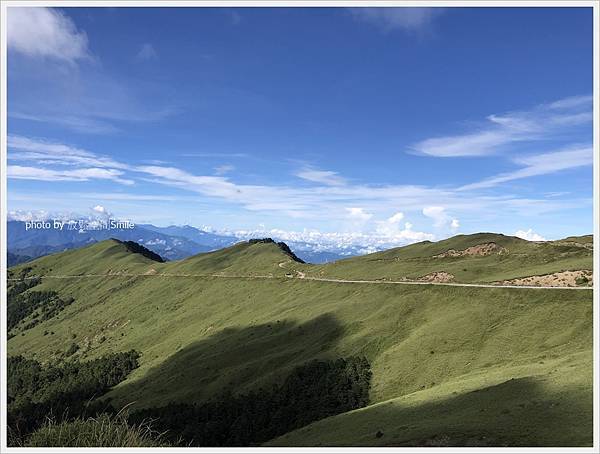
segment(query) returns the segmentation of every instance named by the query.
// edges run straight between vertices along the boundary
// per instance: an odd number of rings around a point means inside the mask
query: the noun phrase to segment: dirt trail
[[[288,278],[295,278],[304,279],[305,277],[305,273],[297,270],[287,270],[291,272],[285,275]],[[278,263],[278,267],[283,269],[287,269],[286,265],[293,262],[292,260],[288,260]],[[291,271],[296,273],[296,276],[292,276]]]
[[[321,282],[369,284],[380,285],[419,285],[484,288],[539,289],[566,290],[593,290],[593,287],[576,287],[554,286],[525,285],[503,284],[479,284],[447,282],[411,281],[407,280],[401,281],[346,279],[323,278],[306,276],[304,273],[298,272],[298,276],[287,279],[296,279],[304,281],[317,281]],[[168,273],[146,274],[118,273],[120,274],[94,274],[72,275],[55,275],[33,276],[24,278],[24,280],[36,279],[40,278],[45,279],[67,279],[100,278],[138,277],[147,278],[212,278],[235,279],[286,279],[286,277],[276,277],[272,275],[234,275],[212,274],[176,274]],[[7,281],[19,281],[22,279],[12,278]]]

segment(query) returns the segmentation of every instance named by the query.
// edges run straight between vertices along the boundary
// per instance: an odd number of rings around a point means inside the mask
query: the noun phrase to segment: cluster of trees
[[[91,405],[92,400],[107,392],[109,388],[124,380],[129,373],[138,366],[139,353],[134,350],[107,355],[87,362],[71,361],[64,364],[44,366],[35,360],[26,358],[21,355],[7,358],[7,382],[8,426],[12,444],[21,444],[27,435],[38,428],[51,416],[62,422],[77,417],[95,415],[102,411],[114,412],[112,408],[100,402]]]
[[[8,281],[12,283],[7,289],[7,321],[8,339],[14,337],[17,333],[15,329],[20,325],[20,332],[33,328],[38,324],[55,316],[59,313],[66,307],[75,301],[72,297],[63,299],[54,291],[41,291],[29,290],[41,283],[40,277],[35,277],[27,278],[27,275],[31,268],[24,268],[17,277],[18,281]],[[15,278],[14,272],[9,272],[9,278]]]
[[[121,241],[126,247],[129,251],[140,254],[152,260],[163,263],[164,259],[160,255],[133,241]],[[121,240],[116,240],[119,241]]]
[[[32,278],[24,280],[20,280],[15,282],[7,288],[7,298],[13,298],[27,290],[39,284],[42,280],[38,277]]]
[[[103,445],[107,443],[106,437],[121,436],[127,446],[177,445],[182,446],[250,446],[259,444],[317,420],[367,405],[371,378],[370,365],[364,357],[332,360],[315,360],[294,369],[282,383],[245,394],[225,394],[211,401],[199,404],[172,403],[162,407],[140,410],[128,416],[127,422],[111,405],[97,399],[122,380],[138,365],[139,352],[130,351],[108,355],[88,362],[70,361],[60,365],[42,365],[38,361],[18,356],[8,358],[8,420],[9,444],[13,446],[34,445],[68,446]],[[104,423],[111,420],[116,422],[112,426]]]
[[[75,301],[72,297],[64,299],[59,296],[55,291],[26,291],[34,285],[28,286],[24,285],[19,287],[22,291],[18,293],[14,291],[15,287],[11,287],[11,291],[7,295],[7,328],[9,332],[9,338],[14,337],[13,329],[30,316],[31,319],[21,325],[21,332],[32,328],[43,321],[48,320],[60,313],[63,309]],[[23,281],[24,284],[29,281]]]
[[[246,394],[235,395],[227,394],[208,402],[199,404],[172,403],[163,407],[143,409],[130,415],[130,422],[134,423],[151,420],[153,427],[164,435],[173,445],[188,446],[249,446],[256,445],[320,419],[364,406],[368,403],[371,375],[370,365],[364,357],[323,361],[315,360],[297,368],[280,384]]]

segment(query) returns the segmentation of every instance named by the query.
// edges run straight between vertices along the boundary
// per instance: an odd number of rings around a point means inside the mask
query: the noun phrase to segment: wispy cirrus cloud
[[[70,170],[60,169],[62,170],[40,168],[36,167],[20,166],[11,165],[7,167],[7,174],[8,178],[19,179],[45,181],[87,181],[95,179],[107,180],[111,180],[121,184],[130,185],[135,183],[131,180],[121,178],[124,172],[115,169],[95,168],[85,168]]]
[[[346,184],[346,179],[340,176],[337,172],[317,169],[310,167],[306,167],[296,173],[296,176],[302,179],[316,183],[323,184],[329,186],[338,186]]]
[[[16,135],[9,135],[7,138],[7,147],[10,151],[7,157],[11,161],[25,161],[43,163],[47,164],[85,166],[111,167],[117,169],[124,169],[129,167],[128,165],[117,161],[109,157],[103,156],[75,147],[59,143]]]
[[[438,157],[466,157],[492,155],[507,149],[510,145],[518,143],[546,140],[553,136],[567,134],[574,128],[584,125],[591,125],[593,116],[592,109],[592,96],[576,96],[537,106],[529,111],[516,111],[498,115],[494,114],[488,116],[485,121],[473,131],[462,134],[429,138],[415,144],[411,147],[413,151],[420,154]]]
[[[430,27],[434,19],[444,12],[445,8],[435,7],[357,7],[355,8],[350,8],[350,12],[356,19],[376,26],[384,31],[401,30],[407,32],[413,32],[422,31]]]
[[[9,179],[36,179],[44,181],[73,181],[110,180],[127,185],[140,181],[169,187],[202,197],[188,196],[197,203],[212,203],[238,207],[249,212],[333,224],[343,231],[357,231],[368,230],[401,238],[424,238],[423,223],[427,224],[437,232],[453,232],[460,226],[459,219],[478,218],[496,219],[500,216],[537,216],[554,211],[577,207],[591,203],[588,199],[558,199],[554,197],[524,197],[505,193],[483,194],[475,190],[518,178],[523,178],[544,172],[558,171],[567,166],[586,165],[591,159],[590,149],[563,150],[561,155],[531,155],[520,157],[516,162],[527,170],[515,176],[502,175],[461,187],[392,184],[382,185],[351,183],[333,171],[324,177],[341,177],[345,184],[332,184],[328,179],[318,178],[314,185],[294,185],[292,180],[287,184],[242,184],[230,175],[204,175],[171,165],[126,163],[76,147],[45,140],[12,135],[9,139]],[[168,201],[164,197],[182,198],[177,192],[169,194],[159,189],[160,197],[150,195],[116,194],[112,200]],[[421,225],[419,234],[402,223],[405,213]]]
[[[47,181],[76,181],[109,180],[126,185],[132,185],[135,181],[123,177],[126,169],[131,169],[128,165],[117,161],[109,157],[99,155],[79,148],[59,143],[10,134],[7,138],[7,147],[9,151],[7,155],[9,162],[26,162],[37,166],[8,164],[7,173],[8,178]]]
[[[481,195],[471,192],[467,198],[463,191],[457,188],[404,185],[350,185],[334,186],[320,185],[308,187],[282,186],[264,184],[260,185],[239,184],[223,176],[196,175],[176,167],[144,166],[136,167],[136,171],[146,173],[145,180],[214,198],[230,203],[239,204],[249,211],[268,212],[308,219],[371,221],[389,214],[391,207],[401,208],[405,211],[416,212],[433,221],[436,228],[441,226],[439,220],[443,215],[445,227],[456,229],[460,224],[454,213],[458,212],[494,216],[499,213],[531,216],[575,205],[581,201],[548,200],[541,198],[526,198],[510,195]],[[432,207],[440,207],[438,212],[422,209]]]
[[[503,173],[484,179],[480,181],[462,186],[460,190],[469,190],[493,187],[505,182],[537,176],[555,173],[560,171],[593,165],[593,147],[588,146],[586,147],[579,147],[556,151],[513,158],[513,163],[523,166],[515,171]]]

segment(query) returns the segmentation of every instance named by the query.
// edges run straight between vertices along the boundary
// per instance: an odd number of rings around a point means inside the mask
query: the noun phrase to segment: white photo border
[[[83,452],[92,454],[99,453],[290,453],[402,453],[406,452],[435,453],[445,452],[452,453],[596,453],[600,452],[600,424],[599,420],[600,400],[599,394],[600,364],[598,360],[599,346],[600,310],[598,286],[600,281],[600,180],[599,137],[598,132],[600,121],[599,85],[600,25],[600,3],[596,0],[380,0],[242,0],[231,1],[211,0],[202,1],[192,0],[48,0],[3,0],[0,4],[0,220],[0,299],[2,306],[0,313],[0,453],[50,453],[63,454]],[[7,326],[6,322],[7,246],[7,178],[6,174],[7,156],[7,34],[6,17],[8,8],[17,6],[36,7],[241,7],[249,8],[254,7],[431,7],[457,8],[462,7],[585,7],[593,9],[593,146],[594,153],[593,174],[593,217],[594,221],[593,298],[593,446],[584,448],[557,447],[553,448],[409,448],[351,447],[298,447],[175,448],[41,448],[7,447],[6,406]]]

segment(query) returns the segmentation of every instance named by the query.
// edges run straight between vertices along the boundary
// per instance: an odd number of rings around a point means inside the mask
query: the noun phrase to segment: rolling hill
[[[588,237],[572,237],[571,241],[561,240],[554,242],[531,242],[515,237],[489,233],[461,235],[434,243],[427,241],[408,246],[338,261],[332,264],[311,268],[310,275],[319,276],[364,279],[416,279],[438,272],[447,273],[453,282],[467,282],[476,283],[493,282],[574,270],[590,270],[593,256]]]
[[[282,245],[271,241],[244,242],[219,250],[164,264],[119,240],[106,240],[87,247],[48,256],[9,269],[9,287],[17,285],[22,277],[46,276],[28,291],[51,291],[74,301],[49,319],[25,330],[34,313],[17,325],[8,344],[9,355],[23,354],[43,362],[59,361],[74,342],[78,347],[73,357],[88,360],[110,352],[134,350],[141,352],[140,367],[107,394],[115,406],[154,407],[174,402],[203,402],[222,392],[242,393],[283,381],[293,368],[316,358],[323,359],[365,355],[373,368],[369,406],[318,421],[268,442],[273,445],[294,446],[466,446],[590,446],[592,442],[592,302],[591,281],[555,282],[558,286],[575,285],[581,288],[542,288],[464,287],[427,284],[424,276],[443,272],[453,276],[448,283],[498,283],[526,277],[592,269],[592,252],[586,239],[570,238],[559,242],[535,243],[495,234],[463,235],[435,243],[427,242],[323,265],[303,264]],[[395,285],[404,281],[417,281],[424,285]]]

